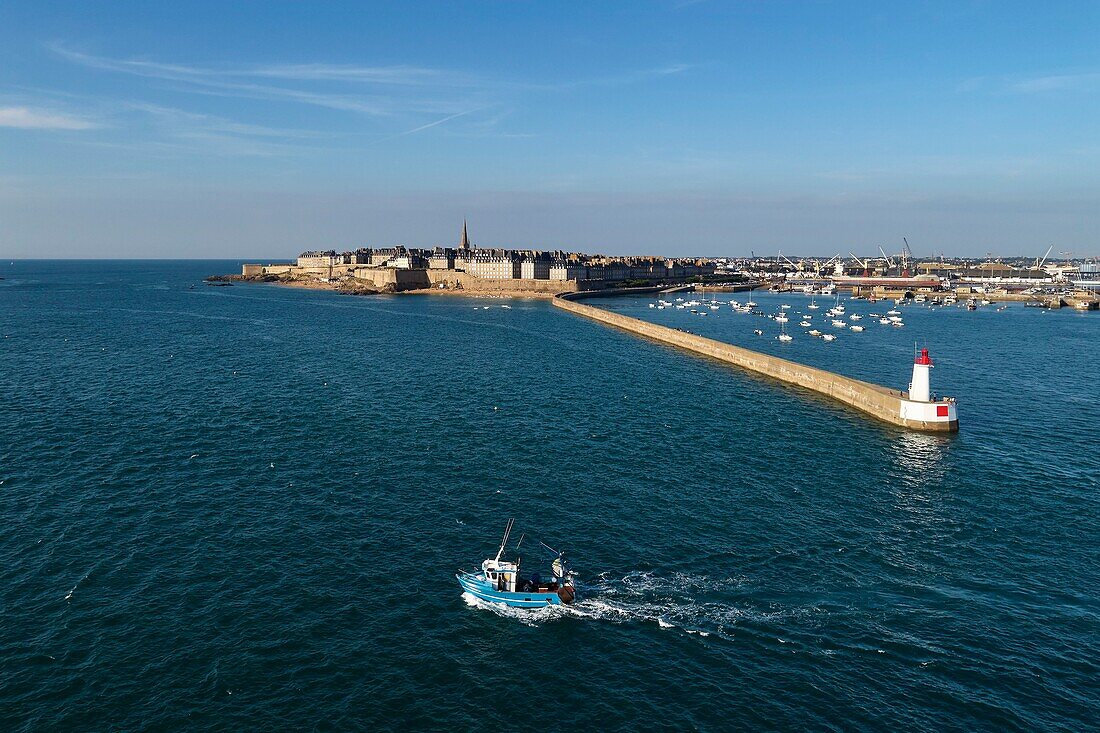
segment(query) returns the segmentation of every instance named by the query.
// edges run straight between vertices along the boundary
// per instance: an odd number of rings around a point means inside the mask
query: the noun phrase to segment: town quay
[[[813,391],[842,403],[880,420],[912,430],[926,432],[957,432],[958,423],[954,398],[930,401],[927,394],[917,394],[918,377],[923,376],[926,381],[927,363],[920,360],[914,366],[914,386],[906,393],[711,339],[616,313],[579,302],[583,298],[607,296],[625,292],[654,292],[658,289],[645,288],[628,291],[603,291],[563,293],[553,298],[554,306],[622,330],[721,361],[776,380]]]

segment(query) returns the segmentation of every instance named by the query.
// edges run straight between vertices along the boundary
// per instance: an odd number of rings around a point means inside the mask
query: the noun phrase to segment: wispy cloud
[[[433,121],[399,133],[400,136],[410,135],[424,130],[432,128],[450,121],[457,118],[462,117],[477,111],[477,109],[471,109],[444,117],[444,118]]]
[[[1024,93],[1039,93],[1057,91],[1078,91],[1100,88],[1100,72],[1085,72],[1081,73],[1074,73],[1038,76],[1017,81],[1010,87],[1014,91]]]
[[[0,107],[0,127],[47,130],[87,130],[101,126],[90,120],[75,116],[21,106],[11,106],[9,107]]]
[[[1077,92],[1100,91],[1100,71],[1077,71],[1064,73],[999,76],[980,76],[963,79],[956,85],[955,90],[961,93],[1025,94],[1038,94],[1060,92]]]
[[[471,108],[471,94],[485,91],[485,86],[464,75],[427,68],[406,66],[374,67],[317,64],[250,66],[224,68],[168,63],[137,59],[115,59],[78,52],[57,44],[48,47],[67,60],[90,68],[177,83],[183,91],[200,94],[287,102],[380,117],[408,114],[455,114]],[[292,84],[271,83],[280,82],[337,82],[351,86],[340,91]]]
[[[305,63],[200,64],[101,56],[56,43],[46,45],[57,56],[85,68],[149,81],[126,92],[132,98],[148,93],[162,96],[165,91],[197,97],[217,97],[296,105],[353,114],[372,120],[366,130],[357,119],[315,118],[308,124],[329,133],[272,128],[176,108],[201,105],[179,103],[174,107],[103,99],[95,101],[130,126],[151,133],[143,142],[168,148],[205,145],[221,154],[237,149],[244,154],[281,154],[289,150],[327,145],[321,138],[371,138],[370,144],[407,136],[446,126],[448,135],[472,135],[478,137],[530,137],[525,132],[505,129],[502,122],[511,110],[522,106],[536,95],[564,94],[583,89],[640,84],[685,72],[692,67],[684,64],[656,65],[601,77],[544,81],[505,78],[450,69],[408,65]],[[270,109],[256,109],[255,114],[271,119]]]

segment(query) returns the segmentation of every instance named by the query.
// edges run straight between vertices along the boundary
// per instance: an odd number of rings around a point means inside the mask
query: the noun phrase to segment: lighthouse
[[[933,365],[927,348],[922,348],[919,355],[914,362],[912,378],[909,387],[909,400],[920,401],[926,402],[930,400],[930,371]]]
[[[958,430],[958,420],[955,399],[949,397],[932,401],[930,385],[930,374],[933,364],[927,348],[922,348],[914,361],[912,377],[907,394],[902,394],[900,400],[900,415],[904,424],[924,430],[954,432]]]

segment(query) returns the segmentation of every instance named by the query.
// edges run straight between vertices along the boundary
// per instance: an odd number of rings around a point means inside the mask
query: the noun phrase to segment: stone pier
[[[622,330],[743,368],[752,372],[819,393],[885,422],[913,430],[929,432],[954,432],[958,430],[958,421],[921,420],[903,417],[903,403],[912,404],[905,393],[708,338],[670,328],[577,302],[581,298],[614,294],[608,291],[593,293],[564,293],[553,298],[554,306]],[[954,401],[946,399],[936,403],[921,404],[950,406],[954,415]],[[634,289],[631,294],[653,292],[658,289]]]

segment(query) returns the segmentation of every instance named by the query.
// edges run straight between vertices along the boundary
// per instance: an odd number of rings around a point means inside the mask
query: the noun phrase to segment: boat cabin
[[[481,566],[484,579],[496,590],[501,592],[524,593],[530,592],[547,593],[555,593],[560,589],[565,570],[560,559],[556,559],[552,565],[553,580],[549,582],[544,581],[538,572],[534,572],[528,577],[522,576],[520,572],[520,559],[514,562],[492,559],[486,559]]]

